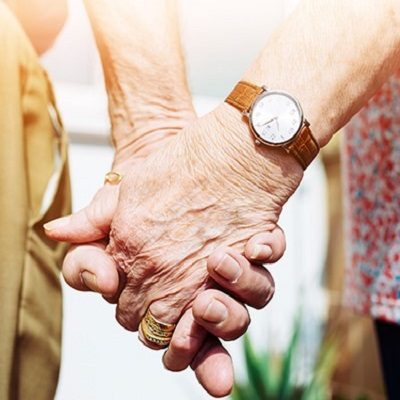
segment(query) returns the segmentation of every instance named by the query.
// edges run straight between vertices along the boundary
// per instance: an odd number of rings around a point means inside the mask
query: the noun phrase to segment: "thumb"
[[[120,279],[119,271],[112,257],[105,250],[106,244],[99,242],[72,246],[64,260],[62,269],[62,273],[67,284],[73,288],[82,291],[87,291],[89,290],[100,293],[109,301],[118,299],[120,287],[125,283],[122,274]]]
[[[99,190],[90,204],[83,209],[71,215],[48,222],[44,226],[46,235],[51,239],[59,241],[63,241],[73,243],[83,243],[95,241],[103,238],[107,236],[109,232],[112,219],[116,210],[118,198],[119,186],[106,185]]]

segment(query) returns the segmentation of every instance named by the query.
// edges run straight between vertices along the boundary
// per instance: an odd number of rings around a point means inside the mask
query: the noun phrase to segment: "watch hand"
[[[258,125],[256,126],[260,127],[265,125],[267,125],[273,121],[274,121],[274,120],[276,117],[273,118],[263,123],[256,124]]]
[[[277,125],[278,132],[280,132],[280,128],[278,118],[279,117],[275,117],[275,121]]]

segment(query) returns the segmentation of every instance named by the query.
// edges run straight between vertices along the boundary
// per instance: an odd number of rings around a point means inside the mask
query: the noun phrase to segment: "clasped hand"
[[[122,326],[131,331],[137,331],[141,320],[148,309],[161,322],[177,324],[173,337],[163,359],[166,368],[176,371],[192,366],[201,384],[214,396],[224,396],[232,389],[233,373],[231,359],[218,339],[234,340],[246,331],[250,321],[248,313],[243,303],[258,308],[265,306],[274,294],[273,276],[260,264],[274,262],[282,256],[285,248],[284,236],[277,224],[281,208],[300,182],[303,173],[283,154],[271,152],[270,156],[261,155],[266,163],[260,164],[260,155],[250,158],[254,145],[246,127],[227,105],[222,105],[213,112],[191,123],[173,135],[162,135],[159,145],[144,157],[134,155],[114,164],[114,169],[122,173],[124,177],[119,185],[107,184],[101,188],[89,206],[73,215],[50,223],[46,226],[46,233],[50,238],[74,243],[64,262],[63,273],[67,283],[79,290],[94,290],[101,293],[108,301],[117,303],[116,318]],[[150,341],[140,331],[139,336],[143,343],[152,348],[160,347]]]

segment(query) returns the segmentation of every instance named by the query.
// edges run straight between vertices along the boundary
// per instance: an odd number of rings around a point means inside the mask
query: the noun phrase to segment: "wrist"
[[[303,170],[299,163],[283,149],[271,148],[264,146],[257,146],[247,123],[239,111],[224,102],[211,113],[199,120],[200,129],[190,129],[185,132],[186,147],[190,149],[196,149],[197,156],[201,159],[202,164],[207,167],[205,179],[214,178],[229,185],[235,190],[240,187],[250,192],[257,193],[264,197],[266,193],[278,208],[284,204],[297,187],[303,177]]]
[[[226,103],[222,103],[215,111],[215,117],[221,128],[222,137],[225,143],[230,145],[225,148],[230,157],[237,157],[237,163],[242,165],[241,173],[248,181],[261,188],[272,193],[280,192],[286,186],[291,188],[296,187],[303,177],[303,170],[300,164],[283,148],[279,148],[269,147],[265,145],[256,145],[254,136],[250,129],[248,122],[238,110]]]
[[[135,111],[135,117],[132,121],[132,117],[120,124],[113,124],[113,135],[115,149],[115,153],[113,167],[128,164],[132,161],[142,160],[156,150],[164,145],[179,132],[197,118],[190,104],[185,109],[171,106],[169,110],[152,107],[143,107]]]

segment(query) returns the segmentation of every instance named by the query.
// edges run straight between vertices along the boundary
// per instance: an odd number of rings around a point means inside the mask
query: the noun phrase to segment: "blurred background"
[[[249,337],[255,353],[254,363],[266,352],[273,355],[269,362],[277,366],[275,373],[279,378],[279,354],[287,355],[288,348],[298,347],[293,375],[300,385],[307,385],[316,374],[318,355],[329,330],[335,332],[334,348],[335,356],[330,358],[328,378],[340,392],[351,398],[367,392],[371,398],[379,398],[382,389],[379,375],[374,368],[377,363],[373,342],[368,342],[371,332],[367,322],[351,317],[342,319],[340,300],[343,265],[339,144],[335,142],[308,171],[300,189],[290,201],[282,216],[281,224],[287,235],[287,253],[281,261],[270,267],[276,281],[276,296],[266,310],[253,312]],[[64,285],[64,326],[61,376],[56,398],[60,400],[145,399],[197,400],[210,398],[198,385],[191,370],[177,374],[163,370],[160,354],[144,348],[137,340],[137,335],[125,331],[114,321],[114,307],[103,301],[98,295],[75,292]],[[41,58],[54,83],[57,100],[70,140],[70,160],[74,210],[84,207],[102,184],[104,175],[110,168],[113,152],[109,144],[109,124],[101,68],[88,21],[81,0],[69,0],[69,18],[54,47]],[[271,32],[295,6],[296,0],[201,1],[181,0],[181,29],[186,56],[189,81],[199,115],[208,112],[223,99],[263,46]],[[243,342],[227,343],[233,357],[238,380],[246,381],[251,360],[243,356]],[[355,365],[356,360],[362,366],[365,360],[360,358],[361,349],[370,366],[370,376],[362,368]],[[340,343],[340,357],[336,357],[339,351],[336,347]],[[254,394],[247,399],[257,399]],[[293,333],[300,332],[298,339]]]

